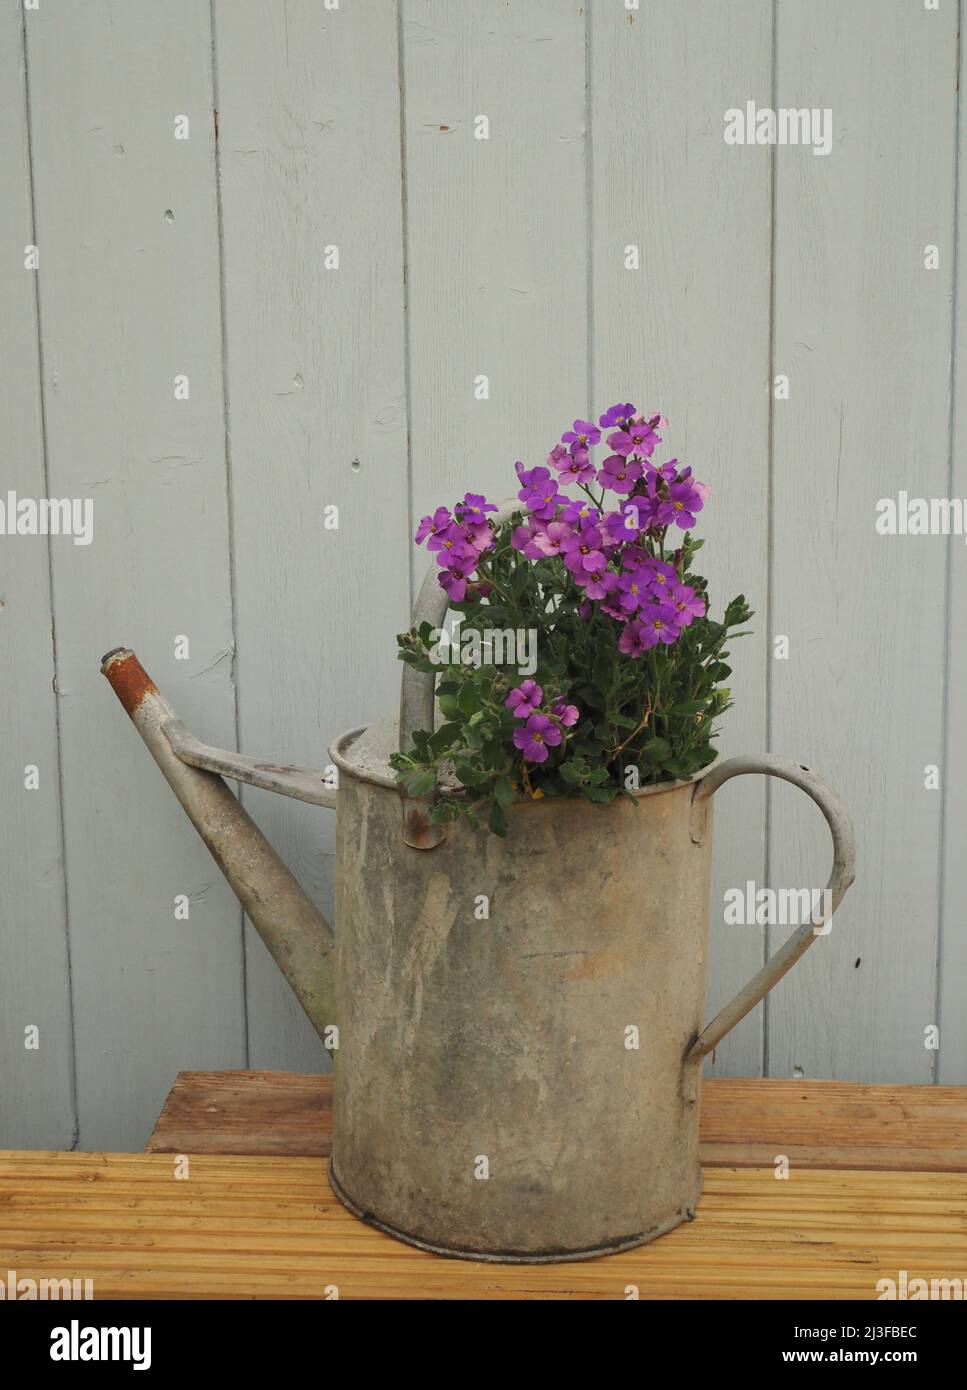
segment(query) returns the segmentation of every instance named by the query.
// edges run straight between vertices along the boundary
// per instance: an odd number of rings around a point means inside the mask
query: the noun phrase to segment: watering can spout
[[[201,744],[189,734],[130,648],[115,648],[102,659],[101,669],[188,816],[211,853],[324,1043],[335,1021],[334,938],[327,923],[218,773],[317,804],[335,806],[335,791],[326,785],[323,773],[256,760]]]

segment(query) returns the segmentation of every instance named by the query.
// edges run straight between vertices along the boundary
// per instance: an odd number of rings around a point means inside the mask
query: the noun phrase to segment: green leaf
[[[494,793],[495,801],[502,810],[506,811],[515,798],[515,790],[508,776],[500,776],[495,783]]]
[[[407,794],[411,796],[421,796],[430,794],[434,789],[436,781],[436,770],[432,768],[401,774],[401,781]]]
[[[561,764],[557,770],[562,779],[571,786],[579,785],[584,779],[587,774],[587,769],[582,760],[572,759]]]
[[[479,709],[480,703],[478,693],[472,680],[467,680],[463,685],[458,698],[458,704],[460,711],[469,716],[475,714]]]
[[[433,734],[428,743],[431,753],[435,758],[448,749],[458,738],[461,732],[461,724],[454,722],[445,723]]]
[[[520,600],[523,596],[527,588],[530,581],[530,576],[526,566],[520,565],[514,571],[511,577],[511,590],[515,599]]]
[[[638,755],[641,759],[650,763],[659,763],[668,757],[671,751],[669,741],[662,737],[655,737],[644,744]]]
[[[603,804],[610,803],[618,793],[618,789],[614,787],[590,786],[583,789],[583,795],[590,801]]]
[[[506,838],[509,826],[506,811],[495,799],[491,807],[489,819],[489,827],[492,832],[502,838]]]

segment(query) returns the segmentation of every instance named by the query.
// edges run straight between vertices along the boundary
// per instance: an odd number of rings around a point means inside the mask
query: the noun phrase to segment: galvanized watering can
[[[321,1037],[331,1044],[336,1034],[332,1184],[341,1201],[358,1216],[401,1240],[442,1254],[494,1261],[547,1262],[588,1258],[645,1243],[693,1216],[699,1194],[698,1107],[702,1060],[809,948],[822,922],[802,924],[740,993],[703,1029],[713,793],[736,775],[758,771],[794,783],[818,803],[833,834],[833,865],[824,899],[826,922],[854,879],[854,841],[849,816],[839,797],[805,765],[766,755],[718,761],[688,783],[659,784],[604,808],[578,799],[523,801],[512,807],[506,841],[460,822],[443,834],[428,821],[428,802],[402,799],[387,754],[434,721],[433,679],[404,667],[400,720],[346,733],[329,750],[338,774],[338,794],[323,774],[207,747],[191,737],[130,650],[117,648],[103,659],[102,670]],[[337,810],[337,938],[219,775]],[[447,601],[432,572],[423,586],[413,620],[443,627]],[[474,907],[485,899],[490,916],[480,921]]]

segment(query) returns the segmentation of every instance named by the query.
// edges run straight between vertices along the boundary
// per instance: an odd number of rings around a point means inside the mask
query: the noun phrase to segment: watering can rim
[[[401,790],[396,775],[388,765],[376,766],[353,760],[350,754],[351,747],[370,730],[395,726],[396,720],[355,727],[339,735],[329,746],[328,755],[341,774],[345,773],[360,781],[401,794]],[[656,783],[635,790],[630,793],[636,800],[667,793],[696,784],[721,762],[721,754],[716,750],[715,758],[689,778]],[[523,806],[538,807],[546,803],[550,805],[559,804],[563,801],[570,803],[580,800],[578,794],[563,797],[519,798],[514,807]],[[441,791],[460,790],[460,783],[440,783]],[[377,754],[371,761],[377,764],[383,763]]]

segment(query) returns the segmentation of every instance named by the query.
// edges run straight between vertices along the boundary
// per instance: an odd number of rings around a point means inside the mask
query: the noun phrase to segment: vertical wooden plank
[[[468,488],[502,500],[516,492],[515,459],[542,465],[551,446],[587,406],[587,313],[585,111],[585,16],[579,0],[462,0],[402,0],[406,133],[407,263],[413,512],[417,518],[438,505],[459,499]],[[487,377],[490,399],[475,399],[475,381]],[[427,556],[418,550],[414,561],[417,581],[422,580]]]
[[[167,4],[45,1],[27,21],[50,490],[55,497],[94,498],[94,542],[82,547],[63,537],[52,540],[81,1147],[141,1148],[174,1075],[185,1066],[236,1066],[243,1062],[240,916],[237,906],[98,672],[101,653],[125,641],[137,647],[151,673],[201,737],[230,742],[234,728],[211,85],[211,34],[207,7],[187,0]],[[174,659],[177,636],[188,636],[190,660]],[[190,139],[174,139],[179,114],[190,118]],[[176,400],[174,378],[189,377],[189,400]],[[190,900],[189,920],[174,918],[178,894]]]
[[[942,1084],[967,1084],[967,1007],[967,855],[963,854],[967,824],[967,719],[967,646],[962,638],[967,628],[967,547],[962,536],[952,536],[948,544],[947,673],[944,740],[945,754],[941,770],[943,806],[943,864],[937,1020],[941,1030],[935,1079]],[[948,496],[967,504],[967,190],[964,151],[967,146],[967,103],[963,95],[967,72],[967,47],[961,34],[958,114],[959,122],[955,248],[946,241],[947,259],[956,253],[953,349],[954,387]]]
[[[789,635],[790,657],[774,664],[774,746],[823,771],[845,797],[856,822],[859,856],[857,881],[831,931],[776,990],[770,1017],[770,1072],[868,1081],[928,1081],[934,1054],[924,1048],[924,1028],[935,1020],[940,795],[924,788],[924,768],[941,760],[946,542],[942,538],[878,535],[876,502],[907,490],[911,496],[942,497],[947,491],[952,209],[956,89],[956,5],[929,11],[901,0],[817,0],[812,5],[778,4],[777,106],[832,109],[832,151],[823,157],[793,146],[778,149],[775,370],[790,376],[790,398],[775,410],[775,632]],[[830,861],[827,832],[817,811],[793,790],[776,792],[772,839],[775,882],[799,886],[822,884]],[[939,270],[924,269],[928,244],[941,246]]]
[[[325,9],[315,0],[216,0],[215,27],[227,336],[227,372],[236,565],[241,748],[324,767],[330,740],[344,729],[384,716],[397,705],[399,674],[394,635],[408,625],[407,481],[397,13],[393,0]],[[325,1054],[257,938],[248,948],[248,1001],[251,1066],[311,1069],[324,1065]],[[248,791],[245,802],[331,921],[334,817],[331,812]],[[327,529],[326,508],[338,507],[338,529]]]
[[[724,716],[718,745],[723,756],[766,748],[766,669],[768,658],[768,478],[771,176],[769,152],[732,148],[724,142],[724,113],[753,94],[771,90],[772,34],[770,7],[755,0],[723,5],[716,0],[644,0],[635,12],[612,0],[591,8],[591,108],[594,410],[623,399],[666,415],[665,446],[713,489],[698,532],[708,540],[699,558],[710,583],[713,615],[720,615],[729,598],[743,591],[755,610],[754,634],[732,645],[734,708]],[[762,784],[745,778],[717,796],[715,861],[711,894],[709,1017],[740,988],[762,963],[763,928],[724,924],[724,889],[764,882],[765,796]],[[707,1074],[760,1074],[762,1062],[762,1010],[745,1020],[718,1049]],[[640,270],[625,268],[631,246],[638,249]]]
[[[70,1148],[74,1137],[73,1064],[65,887],[62,843],[48,541],[43,536],[0,536],[0,663],[4,687],[0,765],[3,883],[0,895],[0,1144],[17,1147]],[[23,45],[23,12],[19,0],[4,0],[0,12],[0,234],[4,270],[0,278],[0,431],[9,444],[4,462],[2,503],[6,514],[8,489],[23,499],[46,496],[37,321],[36,272],[24,268],[25,250],[34,243]],[[25,767],[38,769],[37,789],[25,788]],[[39,1031],[35,1039],[24,1034],[31,1026]]]

